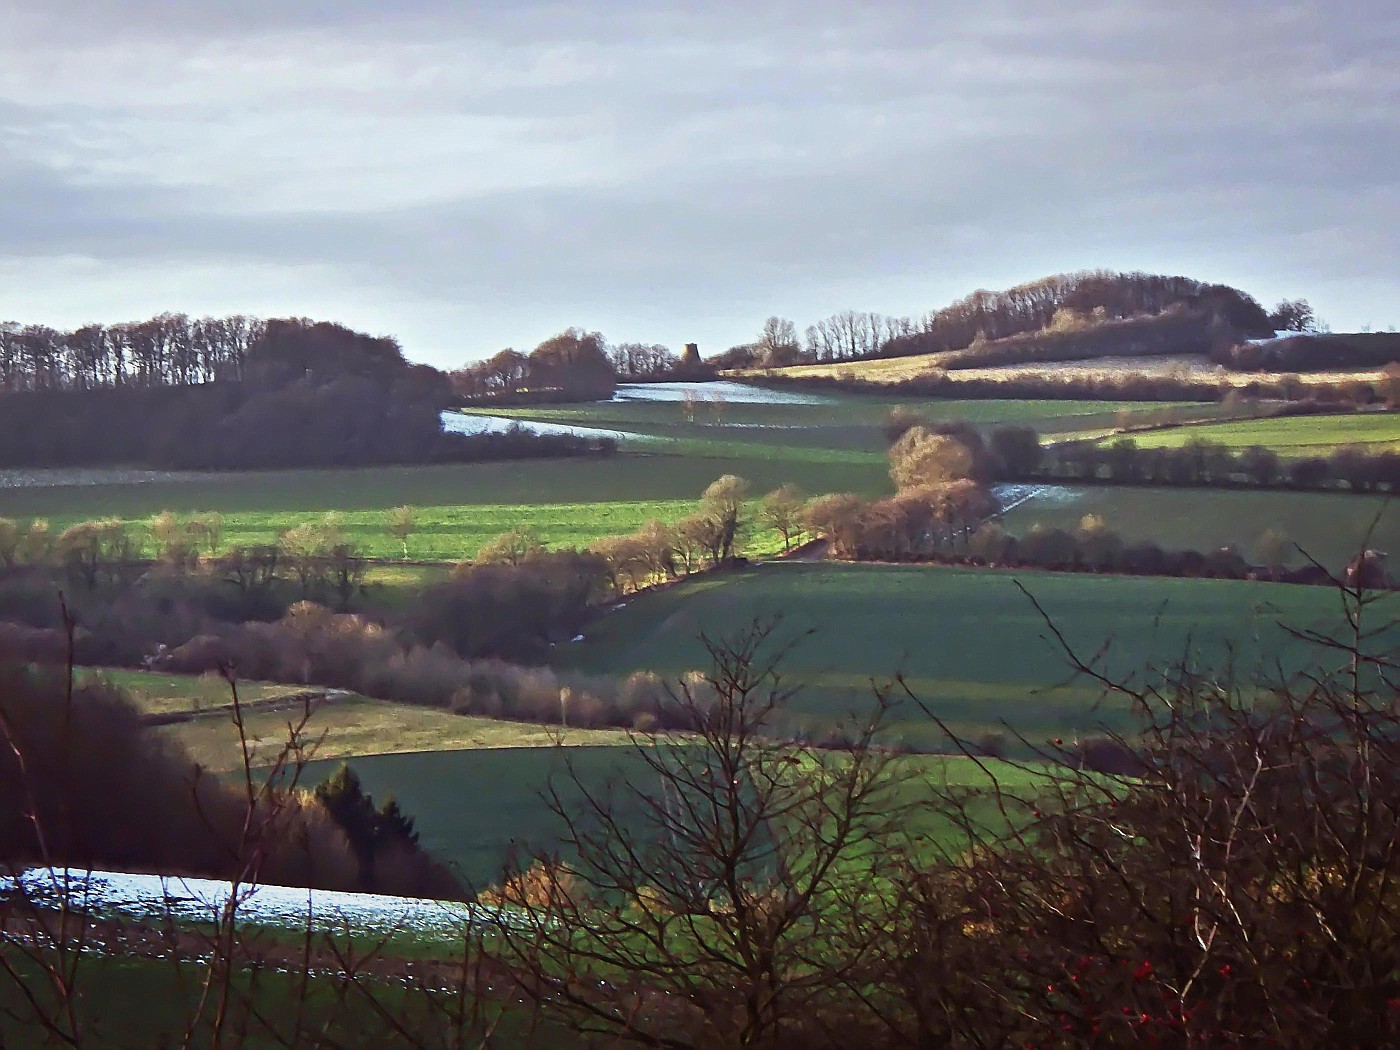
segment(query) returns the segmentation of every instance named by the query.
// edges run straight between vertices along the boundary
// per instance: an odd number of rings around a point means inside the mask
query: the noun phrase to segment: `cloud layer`
[[[751,337],[769,312],[807,322],[845,307],[917,314],[979,286],[998,287],[1059,270],[1098,266],[1179,272],[1239,284],[1265,300],[1304,294],[1336,328],[1400,323],[1400,10],[1392,3],[1111,2],[679,4],[623,0],[592,4],[322,3],[23,2],[0,16],[0,316],[65,325],[173,310],[318,315],[401,336],[411,356],[449,366],[511,344],[525,347],[572,323],[600,329],[613,340],[698,341],[710,352]]]

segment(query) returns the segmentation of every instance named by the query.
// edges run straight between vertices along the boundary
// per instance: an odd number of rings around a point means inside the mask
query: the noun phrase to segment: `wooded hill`
[[[1095,270],[1053,275],[1000,291],[977,290],[945,307],[912,319],[846,310],[809,326],[802,342],[793,323],[770,317],[757,341],[734,348],[710,360],[719,368],[770,368],[802,363],[821,363],[923,355],[942,355],[939,365],[956,368],[1044,359],[1068,359],[1130,353],[1203,353],[1251,338],[1271,338],[1277,328],[1306,329],[1313,325],[1311,310],[1303,300],[1281,302],[1271,314],[1247,293],[1227,285],[1207,283],[1189,277]]]

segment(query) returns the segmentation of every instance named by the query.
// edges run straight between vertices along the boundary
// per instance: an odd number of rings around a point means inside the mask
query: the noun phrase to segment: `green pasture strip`
[[[1102,516],[1106,525],[1128,542],[1150,541],[1166,548],[1211,551],[1233,543],[1246,558],[1258,559],[1260,541],[1266,531],[1276,530],[1334,572],[1340,571],[1360,550],[1374,521],[1376,526],[1368,545],[1387,552],[1400,551],[1400,506],[1390,506],[1387,497],[1335,493],[1105,485],[1076,486],[1070,482],[1071,499],[1030,500],[1005,515],[1003,522],[1010,533],[1023,534],[1036,523],[1073,530],[1087,513]],[[1303,554],[1294,550],[1289,565],[1307,564]]]
[[[1240,421],[1198,424],[1131,435],[1141,448],[1180,448],[1192,440],[1208,441],[1239,450],[1258,444],[1289,457],[1324,455],[1336,448],[1347,445],[1360,445],[1371,451],[1384,451],[1400,448],[1400,413],[1367,412],[1358,414],[1291,416]]]

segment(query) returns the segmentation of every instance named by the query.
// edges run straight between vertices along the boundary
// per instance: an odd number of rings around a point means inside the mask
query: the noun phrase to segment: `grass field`
[[[352,696],[314,704],[307,727],[308,739],[317,741],[314,753],[319,760],[337,762],[348,757],[394,753],[475,749],[529,749],[560,745],[607,746],[627,742],[626,734],[617,730],[557,729],[541,725],[458,715],[434,709]],[[227,684],[216,675],[192,676],[110,669],[84,669],[81,674],[98,676],[126,690],[143,711],[164,714],[183,712],[200,713],[192,720],[157,727],[154,731],[184,747],[195,760],[214,772],[231,772],[241,767],[241,752],[237,732],[229,713],[208,709],[230,702]],[[284,708],[253,708],[244,713],[255,766],[273,761],[287,739],[289,722],[300,719],[306,708],[296,702]],[[302,687],[240,681],[238,691],[243,702],[254,702],[307,691]]]
[[[1036,523],[1073,530],[1085,514],[1101,514],[1108,527],[1130,542],[1150,541],[1165,547],[1209,551],[1235,543],[1246,557],[1256,557],[1259,540],[1268,529],[1280,531],[1292,542],[1333,571],[1340,571],[1359,551],[1374,520],[1380,515],[1369,545],[1384,551],[1400,550],[1400,507],[1390,507],[1387,498],[1345,494],[1252,490],[1199,489],[1097,485],[1070,487],[1072,498],[1027,502],[1005,515],[1004,524],[1012,533],[1022,533]],[[1306,564],[1304,556],[1295,551],[1290,564]]]
[[[1033,739],[1091,733],[1103,723],[1124,725],[1122,704],[1084,682],[1067,682],[1068,667],[1030,601],[1016,588],[1019,579],[1034,593],[1074,645],[1087,655],[1110,643],[1107,667],[1124,675],[1150,661],[1171,662],[1186,653],[1197,665],[1224,661],[1226,640],[1236,643],[1238,667],[1251,670],[1258,662],[1303,655],[1275,624],[1329,622],[1336,614],[1336,596],[1325,589],[1225,581],[1103,577],[872,565],[782,564],[711,577],[640,597],[588,629],[586,641],[570,648],[566,658],[579,669],[608,674],[647,669],[673,675],[707,664],[698,633],[724,634],[760,618],[783,616],[781,631],[792,638],[808,631],[784,662],[787,673],[803,690],[794,704],[816,726],[827,725],[869,702],[871,678],[903,672],[914,692],[966,739],[1000,731],[1004,721]],[[903,710],[896,731],[912,742],[936,747],[942,737],[915,708]]]
[[[1202,424],[1147,432],[1132,436],[1140,447],[1178,448],[1193,440],[1209,441],[1237,450],[1257,445],[1269,448],[1286,457],[1324,455],[1342,445],[1360,445],[1371,451],[1382,451],[1400,448],[1400,413],[1368,413],[1359,414],[1299,416]]]
[[[746,476],[756,496],[790,481],[812,494],[847,490],[872,497],[890,489],[880,424],[895,398],[839,397],[821,405],[735,404],[725,406],[722,421],[755,426],[727,426],[684,422],[677,403],[617,402],[518,410],[518,417],[572,422],[658,434],[668,440],[612,457],[437,466],[221,473],[140,482],[0,488],[0,516],[24,520],[43,516],[56,531],[79,520],[110,516],[141,523],[165,508],[183,514],[217,511],[224,517],[224,545],[269,543],[288,528],[337,512],[349,537],[369,556],[397,557],[402,549],[385,528],[385,511],[402,503],[418,507],[418,527],[409,545],[415,559],[459,560],[471,557],[484,542],[515,526],[534,526],[551,546],[584,545],[600,537],[630,532],[649,519],[674,520],[690,512],[703,488],[723,473]],[[1109,427],[1122,405],[1101,402],[953,401],[913,403],[933,418],[966,419],[979,424],[1024,423],[1050,433],[1096,434]],[[1141,411],[1159,413],[1164,407],[1150,404]]]
[[[290,1045],[363,1047],[439,1045],[449,1027],[442,1008],[453,996],[429,998],[382,981],[374,983],[374,998],[348,991],[341,980],[314,974],[303,990],[301,974],[266,968],[234,975],[229,1015],[221,1032],[215,1036],[216,998],[202,1003],[201,1023],[187,1032],[187,1023],[199,1010],[204,968],[168,959],[102,957],[93,953],[79,969],[75,983],[74,1016],[79,1026],[79,1045],[98,1047],[236,1046],[242,1050],[280,1050],[288,1045],[288,1033],[300,1032],[301,1040]],[[504,1050],[551,1047],[583,1050],[594,1043],[528,1010],[515,1011],[510,1000],[485,1005],[475,1026],[464,1026],[461,1045],[498,1047]],[[13,971],[38,998],[27,1000],[18,981],[8,979],[0,986],[0,1046],[22,1048],[71,1044],[47,1037],[32,1018],[35,1003],[41,1004],[52,1018],[65,1016],[50,994],[48,975],[38,972],[30,959],[18,954]],[[255,1017],[240,1008],[247,998],[257,1005]],[[398,1025],[411,1034],[401,1041]]]
[[[473,887],[481,888],[496,882],[507,859],[530,847],[549,849],[559,838],[563,827],[541,794],[553,782],[567,806],[576,806],[580,797],[573,778],[599,792],[625,778],[645,788],[648,769],[632,749],[581,747],[562,752],[548,749],[444,752],[369,757],[351,762],[366,788],[377,800],[392,794],[415,819],[425,846],[456,867]],[[927,797],[929,784],[980,787],[987,780],[970,760],[940,756],[912,756],[902,760],[904,772],[913,775],[904,789],[908,802]],[[908,828],[910,834],[937,845],[957,845],[950,825],[931,810]],[[1031,787],[1034,777],[1000,763],[992,763],[1008,787]],[[334,773],[337,763],[314,763],[306,769],[307,783],[314,783]],[[635,812],[622,808],[618,811],[635,819]],[[988,824],[995,823],[989,810]]]
[[[685,418],[680,403],[630,401],[490,410],[489,414],[519,419],[574,424],[669,438],[692,438],[721,442],[750,442],[761,438],[769,442],[825,448],[870,448],[883,452],[884,446],[880,429],[892,407],[901,404],[932,419],[962,420],[979,425],[1026,425],[1048,434],[1110,426],[1122,411],[1150,418],[1167,411],[1209,417],[1219,406],[1181,402],[1154,403],[1053,400],[940,400],[840,394],[818,404],[699,403],[693,423]]]

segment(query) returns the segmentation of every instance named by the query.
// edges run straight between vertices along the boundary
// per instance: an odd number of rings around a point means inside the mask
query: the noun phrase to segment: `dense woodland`
[[[191,322],[186,318],[167,315],[144,324],[97,329],[102,338],[44,331],[42,340],[26,327],[12,339],[8,392],[0,393],[0,467],[137,465],[168,469],[250,469],[481,460],[608,451],[612,443],[524,433],[467,436],[443,432],[439,413],[456,399],[449,377],[434,367],[408,363],[395,340],[365,335],[336,324],[293,319],[254,321],[243,318]],[[84,347],[102,348],[102,354],[80,355]]]

